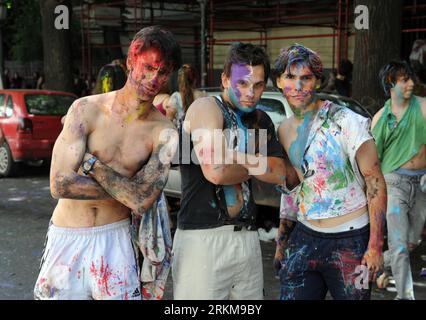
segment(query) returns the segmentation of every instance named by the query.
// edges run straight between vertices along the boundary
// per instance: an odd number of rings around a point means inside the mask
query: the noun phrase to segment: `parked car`
[[[6,140],[0,146],[0,176],[8,176],[12,174],[16,168],[17,163],[22,162],[31,162],[43,160],[48,162],[51,158],[53,146],[62,128],[61,121],[61,117],[66,114],[69,108],[77,96],[72,93],[43,90],[23,90],[0,90],[0,130]]]
[[[258,217],[260,227],[267,219],[276,224],[278,223],[278,212],[281,194],[276,190],[275,185],[262,182],[252,177],[252,187],[254,200],[257,205],[264,206]],[[260,109],[266,112],[274,123],[276,130],[284,119],[293,115],[293,113],[287,101],[279,90],[270,89],[264,92],[257,106]],[[370,111],[355,100],[350,98],[345,97],[334,94],[324,93],[318,93],[318,97],[322,100],[329,100],[333,102],[347,107],[357,113],[372,119],[372,115]],[[181,179],[179,167],[172,167],[169,173],[168,181],[165,187],[164,191],[169,200],[173,203],[176,211],[176,204],[181,196]],[[221,94],[220,88],[205,89],[209,96],[216,96]]]

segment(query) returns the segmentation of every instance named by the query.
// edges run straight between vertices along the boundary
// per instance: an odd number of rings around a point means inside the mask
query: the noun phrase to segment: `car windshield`
[[[66,114],[69,108],[76,98],[72,96],[56,94],[26,94],[25,97],[25,101],[27,108],[28,113],[38,115],[55,115],[62,116]]]

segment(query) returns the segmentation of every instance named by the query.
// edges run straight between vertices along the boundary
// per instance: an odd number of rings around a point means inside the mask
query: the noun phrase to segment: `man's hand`
[[[275,271],[275,275],[278,276],[282,266],[282,262],[284,258],[284,253],[281,246],[278,244],[277,244],[274,258],[273,262],[273,266]]]
[[[367,266],[368,268],[369,276],[369,280],[374,282],[376,281],[377,273],[382,272],[384,268],[384,262],[382,252],[375,250],[369,248],[365,253],[362,260],[362,264]]]

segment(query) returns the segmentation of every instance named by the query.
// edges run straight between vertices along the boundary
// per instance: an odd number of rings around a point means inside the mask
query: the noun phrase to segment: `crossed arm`
[[[61,198],[83,200],[98,200],[114,198],[138,214],[144,213],[155,201],[166,184],[171,161],[176,150],[178,138],[176,130],[170,127],[158,128],[154,134],[154,140],[153,151],[150,158],[145,166],[131,178],[124,177],[100,161],[96,161],[90,176],[82,176],[78,174],[81,163],[92,155],[86,153],[87,138],[90,128],[90,115],[87,114],[89,107],[84,108],[79,102],[71,107],[66,119],[64,128],[57,140],[53,152],[50,178],[51,192],[52,196],[57,199]]]
[[[50,185],[52,198],[61,199],[59,198],[82,200],[98,200],[110,198],[109,194],[95,181],[89,177],[79,175],[78,170],[85,154],[87,139],[90,129],[90,110],[91,106],[87,104],[85,99],[78,99],[71,107],[65,119],[64,127],[57,140],[53,149],[50,176]]]
[[[285,175],[285,165],[283,160],[277,157],[260,156],[240,153],[228,148],[226,140],[223,134],[223,116],[216,104],[211,98],[200,98],[194,102],[188,110],[185,120],[184,127],[186,122],[186,131],[191,133],[191,138],[193,139],[195,151],[205,177],[214,184],[227,185],[237,184],[247,180],[253,175],[258,179],[270,183],[281,184]],[[202,113],[203,117],[199,117]],[[241,163],[238,159],[242,159]]]
[[[155,142],[153,150],[149,160],[145,166],[131,178],[124,177],[100,161],[96,161],[89,175],[110,195],[115,199],[132,210],[135,214],[143,214],[153,205],[166,185],[171,161],[176,151],[178,140],[178,136],[176,130],[169,128],[165,130],[169,133],[163,139],[159,139]],[[92,156],[86,152],[85,160]]]

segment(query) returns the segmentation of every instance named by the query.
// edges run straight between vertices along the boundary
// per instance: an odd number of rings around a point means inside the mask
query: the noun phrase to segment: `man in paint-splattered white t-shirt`
[[[279,269],[281,284],[281,299],[324,299],[328,290],[334,299],[370,299],[370,289],[368,283],[383,266],[382,254],[384,215],[386,211],[386,187],[380,168],[375,143],[369,131],[369,121],[346,108],[317,98],[314,90],[319,86],[322,73],[322,63],[317,53],[299,44],[282,50],[274,65],[278,74],[277,83],[295,114],[282,123],[279,130],[279,137],[301,182],[294,192],[289,192],[284,185],[280,224],[274,265]]]

